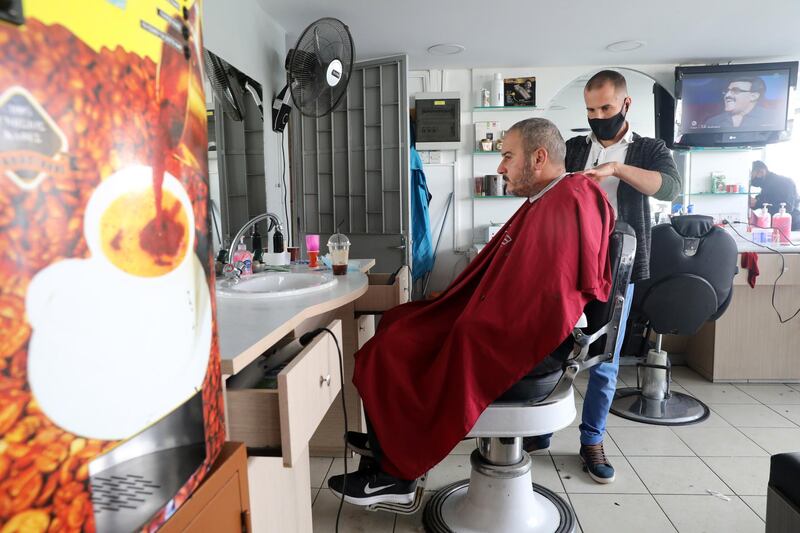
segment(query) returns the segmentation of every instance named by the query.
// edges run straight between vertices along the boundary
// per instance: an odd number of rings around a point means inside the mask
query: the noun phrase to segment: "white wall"
[[[503,77],[536,76],[536,104],[543,109],[557,93],[579,76],[599,70],[597,66],[505,68],[410,71],[409,76],[409,97],[421,91],[458,91],[461,95],[461,109],[462,143],[459,152],[443,152],[443,164],[424,164],[429,189],[434,197],[430,206],[431,223],[435,241],[449,192],[455,192],[455,201],[448,217],[437,254],[436,262],[428,290],[442,290],[468,262],[465,253],[479,236],[480,231],[473,236],[473,204],[472,197],[474,176],[492,173],[499,159],[492,156],[477,156],[473,167],[474,121],[500,120],[504,129],[519,120],[533,116],[543,116],[543,110],[534,113],[513,111],[491,112],[473,112],[472,107],[478,104],[480,88],[490,87],[494,72],[502,73]],[[479,200],[496,204],[482,204],[476,211],[475,226],[484,226],[490,221],[503,223],[518,204],[517,200]],[[637,70],[652,77],[671,91],[674,84],[674,64],[657,65],[624,65],[624,67]],[[457,162],[454,169],[452,162],[455,156]]]
[[[226,0],[205,0],[203,6],[204,46],[261,84],[263,90],[265,114],[264,141],[264,153],[267,199],[267,210],[280,216],[285,227],[290,227],[284,214],[282,181],[281,136],[272,131],[270,112],[272,98],[285,84],[284,60],[286,53],[286,32],[259,4],[258,0],[238,0],[234,3]],[[289,187],[288,150],[288,134],[287,130],[284,151],[286,166],[286,182]],[[287,195],[289,214],[291,219],[291,190]]]

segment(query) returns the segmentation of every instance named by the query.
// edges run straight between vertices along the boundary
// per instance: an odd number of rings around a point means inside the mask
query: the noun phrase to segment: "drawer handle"
[[[324,385],[322,384],[327,384],[329,387],[331,383],[331,375],[329,374],[323,377],[321,375],[320,380],[320,386]]]

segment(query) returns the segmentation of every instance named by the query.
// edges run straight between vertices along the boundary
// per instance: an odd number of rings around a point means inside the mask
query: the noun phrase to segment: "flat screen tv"
[[[676,67],[675,147],[685,147],[760,146],[788,139],[790,131],[789,108],[797,82],[798,62]]]

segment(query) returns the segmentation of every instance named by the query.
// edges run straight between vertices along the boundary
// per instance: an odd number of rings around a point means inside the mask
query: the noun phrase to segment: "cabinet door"
[[[250,530],[248,517],[243,512],[241,504],[242,500],[238,472],[232,476],[188,526],[185,531],[189,533],[213,532],[218,533],[240,533]]]

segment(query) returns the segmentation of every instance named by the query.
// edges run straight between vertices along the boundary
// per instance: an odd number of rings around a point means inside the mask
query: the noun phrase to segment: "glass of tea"
[[[336,233],[331,236],[327,244],[330,255],[331,255],[332,265],[334,275],[343,275],[347,274],[350,242],[346,236],[340,233]]]

